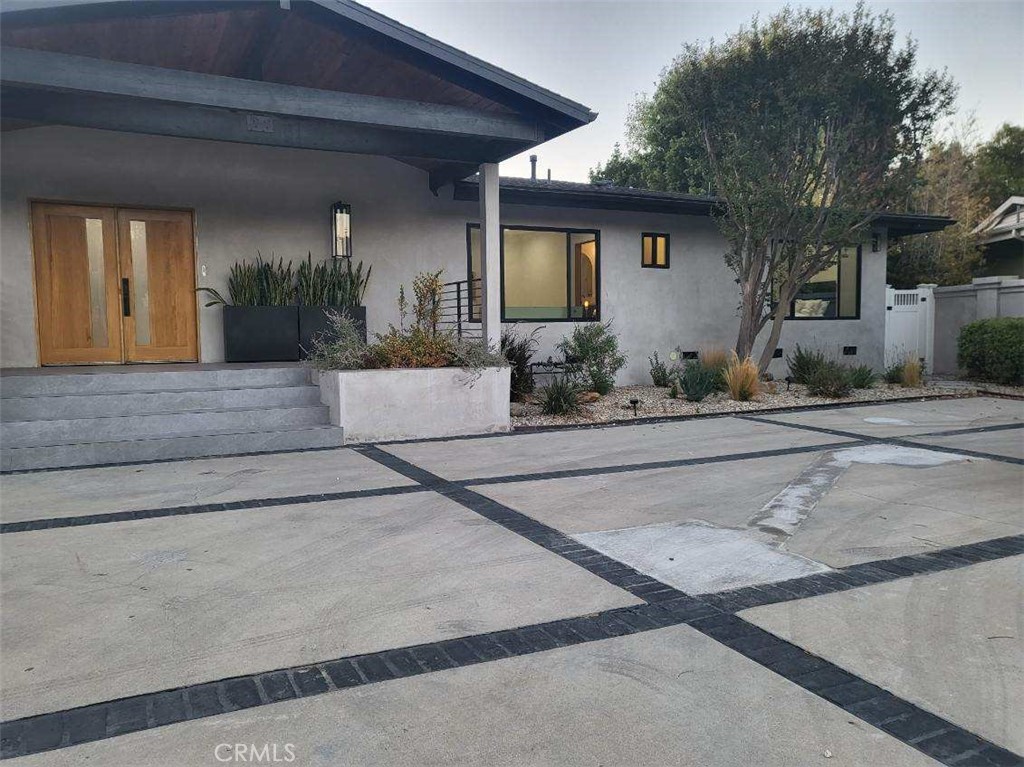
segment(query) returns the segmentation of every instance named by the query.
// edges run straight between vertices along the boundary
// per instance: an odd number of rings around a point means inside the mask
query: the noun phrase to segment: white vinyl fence
[[[887,286],[885,346],[885,364],[888,366],[909,356],[923,360],[925,373],[931,373],[933,365],[934,331],[934,309],[933,284],[923,284],[912,290],[897,290]]]

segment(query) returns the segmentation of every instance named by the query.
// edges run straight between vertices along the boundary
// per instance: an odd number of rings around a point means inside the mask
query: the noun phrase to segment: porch
[[[482,227],[482,336],[496,346],[500,337],[498,162],[594,119],[590,110],[346,0],[295,0],[291,2],[40,3],[4,11],[0,45],[0,106],[3,132],[0,304],[2,471],[339,446],[343,440],[305,367],[224,365],[223,306],[204,306],[196,288],[210,287],[228,296],[228,277],[235,262],[257,257],[315,260],[349,256],[375,266],[375,281],[365,299],[371,331],[387,328],[400,284],[461,250],[461,225],[436,220],[453,181],[478,173],[483,180],[479,205],[470,208]],[[341,244],[332,214],[340,205],[351,214],[350,238]]]
[[[219,311],[196,305],[195,287],[224,289],[231,263],[263,253],[318,259],[351,254],[357,259],[402,261],[406,275],[421,269],[423,240],[446,184],[478,172],[483,180],[477,215],[481,224],[483,336],[498,343],[498,162],[594,119],[589,110],[353,3],[331,1],[190,3],[170,1],[151,4],[103,3],[5,11],[2,35],[2,105],[5,136],[3,220],[4,366],[60,364],[223,360]],[[332,232],[330,210],[341,201],[352,211],[352,251],[340,252]],[[397,285],[383,283],[367,302],[392,304]],[[370,326],[390,313],[370,306]],[[445,245],[431,240],[432,261]]]

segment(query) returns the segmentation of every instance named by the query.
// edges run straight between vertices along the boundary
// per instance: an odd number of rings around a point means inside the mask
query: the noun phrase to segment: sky
[[[589,168],[606,159],[616,141],[622,141],[629,107],[639,93],[653,91],[660,73],[688,42],[725,38],[757,14],[768,17],[786,4],[780,1],[658,0],[361,0],[364,4],[422,32],[585,105],[598,113],[597,121],[537,147],[539,175],[544,176],[550,167],[554,179],[586,182]],[[904,0],[890,3],[868,3],[872,11],[890,10],[900,36],[909,36],[918,42],[918,59],[921,69],[946,69],[960,87],[958,111],[944,130],[958,130],[973,116],[978,140],[988,140],[1003,122],[1024,123],[1024,0],[990,1]],[[501,175],[529,176],[528,152],[501,163]],[[794,3],[794,5],[831,5],[840,10],[852,10],[854,3]]]

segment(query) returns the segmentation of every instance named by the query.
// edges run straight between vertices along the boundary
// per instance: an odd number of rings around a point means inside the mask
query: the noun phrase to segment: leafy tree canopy
[[[957,89],[943,72],[917,72],[914,43],[897,44],[891,14],[872,15],[862,3],[849,15],[830,10],[786,9],[762,23],[758,18],[722,43],[688,45],[663,74],[654,94],[637,102],[629,128],[630,152],[615,166],[635,168],[652,188],[695,192],[711,190],[722,202],[716,219],[729,247],[724,258],[737,277],[741,299],[737,353],[749,355],[761,330],[771,321],[771,333],[761,355],[761,368],[767,367],[781,332],[784,309],[809,278],[836,262],[840,247],[866,238],[872,217],[902,199],[937,118],[950,111]]]
[[[982,251],[972,230],[991,212],[985,198],[976,191],[979,179],[976,157],[963,141],[957,139],[932,144],[918,169],[914,186],[910,194],[910,208],[917,212],[939,215],[948,215],[957,220],[955,224],[941,231],[903,239],[889,247],[887,281],[897,288],[912,288],[922,283],[935,283],[941,285],[955,285],[969,282],[983,263]]]
[[[1024,195],[1024,127],[1004,124],[997,132],[991,141],[979,147],[977,152],[978,192],[988,200],[989,207],[993,209],[1013,195]]]

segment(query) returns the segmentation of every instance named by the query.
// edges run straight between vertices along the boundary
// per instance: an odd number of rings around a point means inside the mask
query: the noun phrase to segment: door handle
[[[129,278],[122,278],[121,282],[122,304],[123,317],[131,317],[130,291]]]

